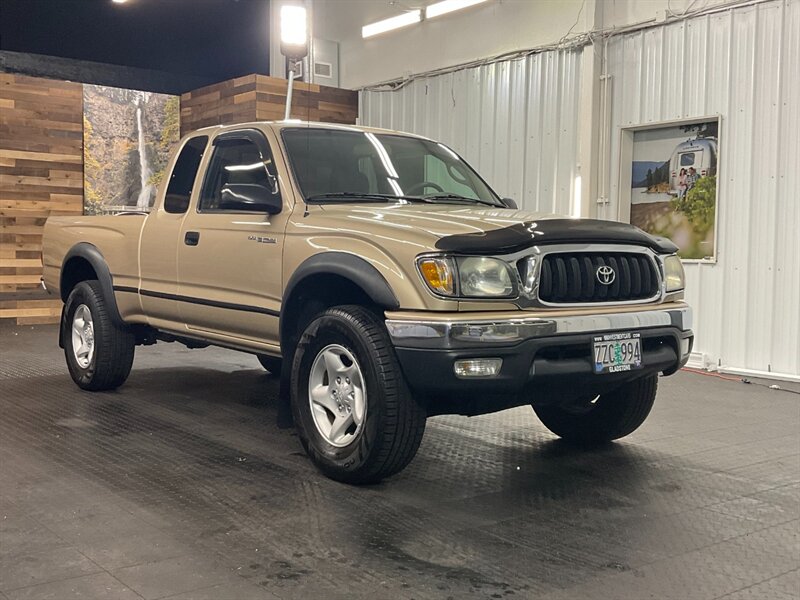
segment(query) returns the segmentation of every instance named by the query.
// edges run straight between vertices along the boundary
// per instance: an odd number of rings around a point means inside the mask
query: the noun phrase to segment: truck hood
[[[602,243],[645,246],[659,253],[674,253],[678,248],[668,240],[652,236],[631,225],[612,221],[567,218],[561,215],[500,208],[439,204],[435,205],[415,204],[328,204],[309,207],[309,214],[303,221],[312,221],[315,227],[321,225],[325,228],[388,237],[401,241],[415,243],[433,250],[467,254],[501,254],[512,253],[532,246],[559,243]]]

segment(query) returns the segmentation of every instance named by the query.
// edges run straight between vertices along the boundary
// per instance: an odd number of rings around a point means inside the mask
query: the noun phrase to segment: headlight
[[[421,257],[417,263],[420,274],[430,289],[437,294],[453,297],[486,298],[505,298],[515,296],[516,292],[511,266],[503,260],[487,257]]]
[[[676,255],[672,255],[664,258],[663,262],[666,287],[666,292],[672,292],[681,290],[685,288],[685,275],[681,259]]]
[[[514,292],[510,267],[506,262],[499,259],[484,257],[458,257],[457,261],[459,276],[459,295],[466,297],[511,297]]]

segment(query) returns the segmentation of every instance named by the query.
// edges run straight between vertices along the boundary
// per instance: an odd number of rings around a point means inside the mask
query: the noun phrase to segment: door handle
[[[197,246],[199,242],[199,238],[200,236],[199,232],[191,231],[186,231],[184,239],[184,243],[189,246]]]

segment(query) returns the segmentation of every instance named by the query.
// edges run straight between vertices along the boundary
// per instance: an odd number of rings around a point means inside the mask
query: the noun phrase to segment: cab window
[[[199,212],[226,212],[226,208],[222,205],[223,191],[234,186],[261,186],[275,196],[279,195],[275,167],[271,153],[264,153],[255,142],[247,138],[232,138],[228,139],[218,139],[214,144],[214,151],[208,169],[199,204]],[[247,189],[240,187],[236,189]]]
[[[188,140],[182,149],[177,159],[171,174],[165,196],[164,207],[166,212],[174,214],[184,214],[188,209],[192,191],[196,177],[208,140],[208,136],[198,136]]]

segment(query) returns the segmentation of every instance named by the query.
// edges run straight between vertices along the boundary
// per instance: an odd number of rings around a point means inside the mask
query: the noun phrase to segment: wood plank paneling
[[[283,120],[288,84],[286,80],[259,75],[249,75],[195,90],[181,96],[181,135],[206,126],[266,120]],[[358,113],[358,92],[299,82],[294,85],[291,117],[309,121],[355,124]]]
[[[80,215],[83,211],[83,137],[82,84],[0,73],[0,319],[13,318],[20,324],[58,322],[61,300],[44,297],[40,287],[42,229],[49,215]]]

